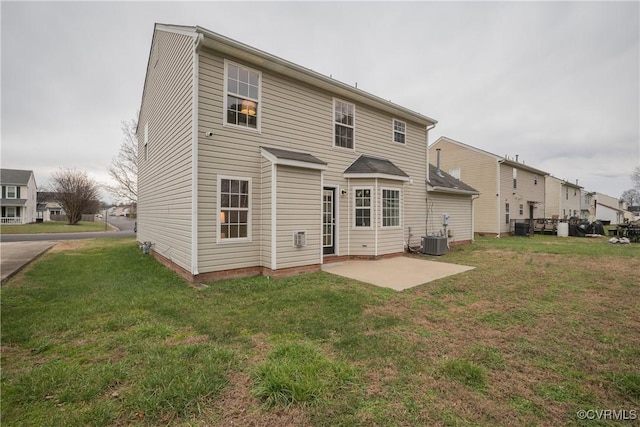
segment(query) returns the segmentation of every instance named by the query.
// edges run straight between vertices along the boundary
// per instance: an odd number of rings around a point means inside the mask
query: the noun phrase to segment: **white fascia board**
[[[224,36],[198,26],[194,30],[205,35],[204,45],[216,51],[233,56],[257,66],[282,74],[335,94],[390,113],[395,115],[399,118],[404,118],[413,122],[425,125],[437,124],[436,120],[366,92],[314,71]]]
[[[342,177],[349,179],[349,178],[354,179],[375,179],[375,178],[408,182],[412,179],[410,177],[406,177],[395,175],[384,174],[378,173],[344,173]]]

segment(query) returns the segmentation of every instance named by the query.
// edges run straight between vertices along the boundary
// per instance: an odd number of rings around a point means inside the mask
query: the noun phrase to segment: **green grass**
[[[90,222],[82,221],[75,225],[70,225],[66,222],[61,222],[53,221],[51,222],[35,223],[19,225],[2,225],[0,228],[0,234],[29,234],[52,233],[63,233],[88,232],[105,231],[105,223],[101,221]]]
[[[99,239],[83,241],[74,248],[50,251],[1,288],[1,401],[3,426],[68,425],[297,425],[394,426],[453,425],[468,426],[521,425],[581,425],[575,414],[579,409],[635,409],[640,401],[640,332],[637,320],[640,316],[640,245],[612,246],[603,239],[561,239],[551,235],[529,238],[479,238],[475,244],[452,249],[441,261],[472,265],[476,269],[398,293],[321,272],[277,280],[260,277],[215,282],[195,289],[140,250],[132,239]]]

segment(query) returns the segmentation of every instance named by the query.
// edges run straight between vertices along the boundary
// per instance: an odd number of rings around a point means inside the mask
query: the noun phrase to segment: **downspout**
[[[471,198],[471,241],[474,242],[475,240],[475,212],[474,201],[478,199],[480,195],[473,195]]]
[[[428,206],[429,200],[428,193],[429,171],[429,131],[436,127],[435,122],[434,124],[425,128],[425,143],[426,161],[426,165],[425,172],[426,170],[425,183],[425,237],[428,233]]]
[[[199,261],[198,242],[198,164],[199,160],[198,149],[198,121],[199,111],[198,107],[199,101],[198,93],[199,87],[199,52],[204,35],[198,33],[194,39],[192,81],[192,154],[192,172],[191,181],[192,185],[191,192],[192,205],[191,232],[191,273],[194,277],[199,274],[198,267]]]
[[[497,165],[497,217],[497,233],[496,237],[500,239],[501,229],[501,222],[500,224],[501,218],[501,194],[500,190],[501,184],[500,179],[500,170],[501,162],[497,161],[496,165]]]

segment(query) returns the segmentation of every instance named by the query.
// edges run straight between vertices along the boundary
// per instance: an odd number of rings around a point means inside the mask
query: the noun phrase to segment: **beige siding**
[[[551,218],[554,214],[559,216],[561,211],[560,207],[561,187],[561,181],[554,177],[548,176],[545,180],[545,195],[544,218]]]
[[[541,218],[544,214],[545,190],[545,178],[534,173],[517,167],[517,189],[513,185],[513,166],[505,164],[500,164],[501,203],[501,232],[505,233],[509,232],[509,224],[506,223],[506,203],[509,203],[510,209],[510,220],[519,219],[530,219],[530,204],[533,204],[533,218]],[[520,205],[522,205],[522,213],[520,213]]]
[[[259,236],[267,237],[271,234],[259,224],[269,224],[271,220],[256,214],[253,218],[253,242],[246,242],[234,247],[218,244],[215,237],[216,229],[202,225],[215,220],[216,173],[248,176],[254,180],[253,212],[268,212],[265,192],[270,185],[265,182],[267,178],[260,153],[259,146],[271,146],[310,153],[328,164],[328,170],[324,172],[324,185],[336,187],[338,236],[337,251],[339,255],[375,254],[375,231],[363,232],[353,230],[350,209],[350,195],[340,195],[340,190],[348,188],[347,180],[342,176],[345,169],[363,153],[389,159],[411,176],[413,183],[394,183],[403,189],[404,217],[402,233],[406,242],[409,226],[418,229],[425,229],[426,129],[422,126],[408,121],[405,146],[392,141],[392,116],[356,103],[356,117],[355,150],[333,148],[333,95],[262,69],[261,114],[261,132],[223,125],[223,92],[224,58],[205,48],[200,52],[199,128],[199,190],[200,226],[199,240],[201,272],[258,265],[265,262],[267,244],[259,242]],[[389,236],[385,233],[379,255],[398,251],[401,245],[395,243],[397,235]],[[240,64],[244,62],[233,58],[226,58]],[[212,137],[204,136],[205,132],[214,132]],[[320,231],[320,214],[316,217]],[[321,198],[318,192],[318,207]]]
[[[448,242],[468,241],[473,240],[472,221],[472,199],[468,196],[434,192],[429,192],[429,201],[432,202],[428,220],[430,233],[445,233],[445,228],[443,225],[443,215],[446,214],[449,216],[448,224],[446,233],[451,236]]]
[[[277,165],[277,268],[286,268],[321,263],[321,254],[320,250],[321,240],[320,232],[321,196],[321,171],[315,170],[303,169]],[[306,235],[306,245],[302,247],[294,247],[293,242],[293,231],[304,231]]]
[[[193,38],[157,30],[154,36],[145,84],[138,129],[139,153],[138,240],[153,242],[155,251],[191,272],[192,167],[192,122]],[[145,125],[148,129],[148,140],[145,156]]]
[[[498,178],[497,163],[496,157],[458,145],[445,139],[440,139],[438,143],[431,146],[429,150],[431,163],[436,164],[436,148],[441,148],[441,169],[445,172],[449,172],[453,169],[460,168],[460,180],[464,182],[480,192],[478,199],[474,201],[474,219],[475,223],[474,228],[475,233],[498,233],[498,227],[498,186],[497,182]]]

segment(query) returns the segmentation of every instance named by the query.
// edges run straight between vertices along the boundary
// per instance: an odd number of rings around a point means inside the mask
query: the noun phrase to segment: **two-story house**
[[[435,120],[293,63],[199,27],[155,25],[138,123],[139,161],[138,241],[150,243],[154,256],[192,281],[258,274],[280,275],[319,270],[322,263],[351,257],[376,258],[403,253],[411,235],[416,239],[427,233],[428,133],[437,124]],[[472,240],[462,229],[454,238],[464,241]],[[466,206],[471,206],[471,194],[466,194]]]
[[[592,219],[608,222],[611,224],[621,224],[625,222],[625,218],[632,218],[632,214],[628,213],[626,202],[617,198],[602,193],[596,192],[592,194],[591,205]]]
[[[576,184],[549,175],[545,179],[545,194],[544,217],[549,218],[555,217],[563,220],[568,218],[581,216],[582,200],[582,187]]]
[[[0,182],[2,187],[1,210],[1,224],[24,224],[36,222],[37,194],[37,188],[34,173],[30,170],[0,169]]]
[[[441,168],[451,175],[467,183],[481,193],[474,203],[474,231],[479,234],[494,234],[498,236],[512,231],[512,220],[527,220],[543,217],[545,198],[545,178],[548,173],[524,164],[516,159],[509,159],[480,149],[446,137],[441,137],[429,147],[430,156],[440,154]]]

